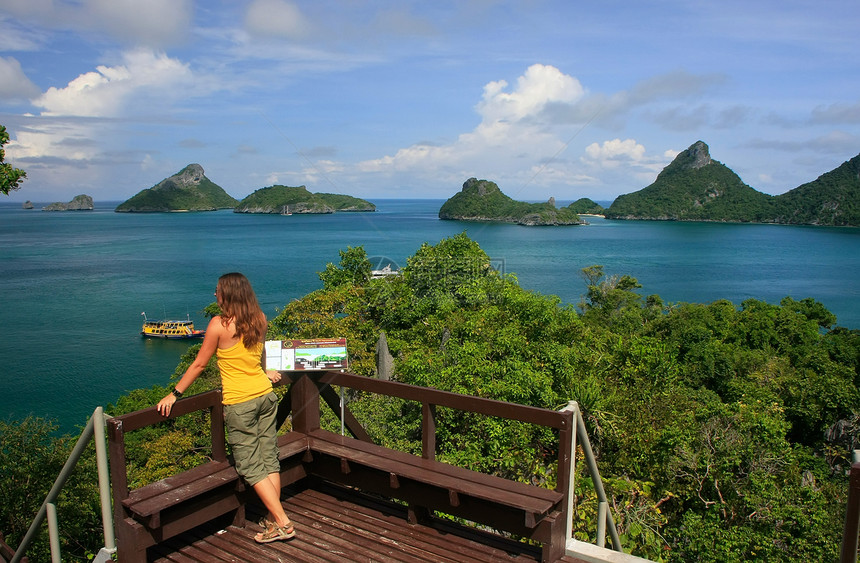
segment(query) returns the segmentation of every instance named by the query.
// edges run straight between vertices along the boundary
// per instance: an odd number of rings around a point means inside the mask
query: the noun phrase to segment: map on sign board
[[[344,369],[348,368],[346,342],[346,338],[333,338],[331,339],[298,339],[269,341],[265,341],[266,368],[281,371],[321,370]]]

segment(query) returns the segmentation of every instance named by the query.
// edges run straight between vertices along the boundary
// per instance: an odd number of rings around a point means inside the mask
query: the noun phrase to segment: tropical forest
[[[394,364],[392,378],[400,382],[550,409],[560,409],[572,401],[579,403],[625,551],[655,561],[836,561],[844,523],[851,450],[860,447],[860,331],[839,327],[833,314],[815,299],[700,303],[666,303],[657,295],[642,295],[636,278],[594,264],[581,270],[582,299],[574,305],[520,286],[515,275],[496,272],[481,247],[464,233],[417,249],[398,274],[375,279],[363,247],[347,247],[319,273],[320,288],[285,305],[270,320],[268,339],[346,337],[351,372],[368,377],[377,377],[377,345],[383,332]],[[529,425],[441,410],[437,416],[438,460],[550,488],[557,482],[557,437]],[[57,437],[51,420],[2,421],[0,429],[0,528],[9,544],[17,545],[66,458],[75,438]],[[140,486],[206,461],[206,422],[182,417],[142,431],[128,447],[130,486]],[[100,548],[101,532],[94,455],[91,451],[69,482],[59,502],[64,517],[63,554],[84,561]],[[347,404],[378,444],[410,453],[421,452],[420,405],[357,393]],[[594,542],[597,508],[595,487],[577,450],[574,521],[575,538]],[[132,391],[105,408],[113,416],[151,406],[169,391],[169,386]],[[213,361],[186,396],[220,385]],[[32,549],[31,560],[48,560],[47,534],[41,535]],[[197,353],[193,345],[176,366],[177,379]],[[334,414],[322,424],[337,425]]]

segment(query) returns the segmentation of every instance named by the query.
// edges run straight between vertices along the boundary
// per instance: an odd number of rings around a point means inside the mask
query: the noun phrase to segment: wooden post
[[[217,389],[217,399],[210,410],[211,448],[213,459],[217,461],[226,461],[226,437],[225,432],[224,409],[222,401],[222,393],[220,389]]]
[[[123,421],[117,418],[112,418],[107,421],[109,444],[109,463],[114,504],[114,521],[119,522],[125,517],[122,502],[129,495],[126,466]]]
[[[319,405],[320,397],[319,390],[316,385],[310,378],[310,374],[300,374],[291,387],[291,391],[293,422],[293,429],[306,434],[313,430],[320,429],[320,418]]]
[[[860,463],[854,463],[851,467],[849,484],[847,508],[845,524],[841,549],[840,563],[856,563],[858,554],[858,534],[860,534]]]
[[[570,467],[575,453],[572,449],[572,437],[575,436],[574,431],[574,415],[573,411],[563,411],[560,412],[564,418],[564,425],[559,431],[558,477],[556,489],[557,491],[566,493],[572,485],[570,477]]]

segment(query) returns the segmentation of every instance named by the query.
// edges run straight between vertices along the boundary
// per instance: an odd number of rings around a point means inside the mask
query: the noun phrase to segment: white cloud
[[[585,151],[587,159],[603,168],[615,168],[622,164],[628,165],[641,162],[645,155],[645,147],[632,139],[621,140],[616,138],[599,144],[595,142],[586,147]]]
[[[459,135],[455,142],[445,145],[418,144],[398,150],[395,154],[359,163],[358,171],[384,173],[409,172],[444,181],[458,181],[473,175],[495,178],[506,177],[519,183],[530,182],[535,173],[531,168],[531,162],[549,159],[564,149],[565,144],[553,130],[557,125],[547,108],[559,104],[573,104],[583,98],[585,90],[576,78],[564,74],[553,66],[537,64],[531,66],[518,78],[515,89],[509,91],[507,81],[501,80],[485,84],[481,101],[475,106],[482,120],[473,131]],[[553,175],[545,164],[538,169],[548,181]]]
[[[814,109],[812,113],[812,122],[818,124],[837,124],[860,123],[860,102],[852,104],[842,103],[836,103],[825,106],[819,106]]]
[[[0,99],[14,100],[30,98],[39,94],[39,89],[26,75],[23,71],[19,62],[14,57],[0,57]]]
[[[684,71],[674,71],[650,77],[635,84],[628,90],[619,91],[611,95],[597,94],[571,108],[569,112],[575,116],[587,115],[596,117],[599,123],[608,127],[619,128],[624,126],[624,121],[631,112],[644,107],[655,106],[650,118],[669,130],[687,129],[696,125],[693,121],[701,121],[707,116],[699,116],[689,110],[687,106],[679,107],[661,107],[661,104],[666,104],[674,100],[691,100],[704,97],[718,86],[726,82],[726,77],[720,74],[697,75]],[[700,107],[707,110],[706,105]]]
[[[148,0],[144,2],[137,0],[84,0],[80,2],[72,2],[61,0],[4,0],[4,8],[7,12],[46,28],[61,29],[89,32],[106,33],[127,44],[148,46],[158,48],[182,42],[188,37],[192,25],[193,0]]]
[[[665,99],[696,98],[710,91],[726,82],[726,76],[719,74],[698,75],[683,71],[675,71],[649,78],[638,83],[625,94],[629,102],[634,105],[641,105]]]
[[[140,164],[140,169],[145,172],[151,170],[155,169],[156,167],[154,160],[150,154],[146,154],[143,158]]]
[[[310,29],[310,24],[295,4],[284,0],[255,0],[249,5],[245,18],[245,26],[248,33],[287,38],[296,38],[306,36]]]
[[[8,145],[9,156],[18,159],[47,159],[55,162],[66,161],[85,161],[93,159],[99,154],[99,149],[92,137],[94,129],[92,124],[82,123],[76,119],[53,119],[45,120],[39,119],[17,132],[17,138]]]
[[[562,103],[573,104],[584,96],[585,90],[576,78],[566,75],[553,66],[534,64],[527,69],[524,75],[517,79],[517,88],[511,93],[504,92],[508,85],[504,80],[489,83],[485,87],[482,101],[477,106],[478,111],[483,117],[483,123],[515,122],[530,118],[537,118],[545,107],[551,103]]]
[[[644,145],[632,138],[616,138],[577,147],[572,145],[578,134],[593,121],[599,112],[603,121],[615,121],[634,108],[662,103],[672,98],[693,97],[701,94],[706,86],[720,81],[717,77],[699,77],[684,72],[672,73],[663,76],[671,88],[657,79],[642,81],[630,90],[610,95],[590,95],[580,81],[549,65],[536,64],[529,67],[512,89],[506,80],[491,81],[484,86],[482,97],[475,107],[482,121],[472,130],[459,135],[456,141],[445,144],[422,143],[403,148],[390,155],[358,163],[357,171],[390,177],[407,173],[412,179],[444,185],[457,185],[470,176],[483,177],[497,182],[508,195],[521,199],[535,199],[539,194],[568,193],[579,194],[586,190],[604,191],[611,190],[631,191],[651,182],[659,172],[678,152],[672,151],[649,156]],[[707,113],[700,107],[674,119]],[[583,150],[578,159],[564,153]]]
[[[154,47],[161,47],[181,42],[189,35],[192,21],[192,0],[148,0],[144,2],[137,0],[87,0],[83,6],[84,15],[94,28],[99,28],[122,40],[136,44]]]
[[[118,158],[127,147],[115,143],[115,134],[136,116],[169,115],[174,97],[184,98],[196,83],[188,66],[163,54],[141,49],[123,54],[122,64],[111,66],[99,66],[96,70],[79,75],[62,88],[52,87],[31,102],[42,110],[41,115],[28,117],[24,126],[18,129],[15,141],[9,145],[10,157],[27,160],[35,171],[38,162],[44,169],[49,162],[54,171],[101,161],[126,160],[125,156]]]
[[[57,19],[57,15],[64,14],[67,9],[62,2],[56,2],[53,0],[5,0],[3,7],[5,11],[18,16],[34,19],[50,20],[52,21]]]
[[[0,52],[16,52],[35,51],[44,43],[45,37],[43,32],[30,26],[26,26],[0,14]]]
[[[757,138],[745,143],[744,147],[760,150],[807,154],[811,151],[826,154],[838,155],[845,154],[854,155],[860,142],[860,137],[854,134],[838,130],[834,130],[815,137],[792,139],[769,139]]]
[[[373,25],[373,33],[381,37],[399,37],[410,39],[417,37],[432,37],[438,33],[438,27],[427,18],[417,15],[410,10],[410,6],[404,3],[403,5],[387,8],[377,13]]]
[[[49,116],[64,115],[94,117],[114,117],[120,115],[132,105],[131,100],[138,98],[155,96],[170,99],[170,92],[184,85],[192,85],[192,75],[187,65],[162,53],[158,54],[147,50],[136,50],[124,54],[124,64],[110,67],[98,65],[97,70],[82,74],[62,88],[51,87],[42,95],[33,101],[34,105],[43,109],[42,115]]]
[[[656,112],[651,115],[652,120],[666,130],[679,131],[698,131],[711,121],[711,109],[707,104],[702,104],[694,107],[688,106],[677,106],[661,110]]]

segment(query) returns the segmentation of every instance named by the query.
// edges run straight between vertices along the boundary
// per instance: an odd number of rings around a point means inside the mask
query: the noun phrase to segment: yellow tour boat
[[[200,338],[205,335],[205,330],[195,330],[193,321],[187,320],[148,320],[143,312],[144,320],[141,332],[142,337],[173,339],[179,339]]]

